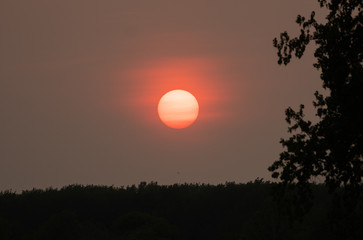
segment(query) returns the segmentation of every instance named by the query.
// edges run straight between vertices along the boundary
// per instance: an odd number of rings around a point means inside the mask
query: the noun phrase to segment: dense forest
[[[120,187],[71,185],[60,189],[53,189],[24,191],[20,194],[10,191],[0,193],[0,239],[133,239],[137,240],[148,239],[225,239],[334,239],[334,234],[332,221],[335,210],[332,199],[325,187],[321,185],[313,185],[314,202],[312,209],[299,220],[293,221],[287,216],[280,214],[272,193],[277,184],[271,183],[259,179],[245,184],[227,183],[218,185],[200,184],[179,184],[164,186],[153,182],[149,183],[142,182],[137,186]],[[360,217],[361,222],[363,227],[363,221]],[[360,211],[359,216],[363,215]]]

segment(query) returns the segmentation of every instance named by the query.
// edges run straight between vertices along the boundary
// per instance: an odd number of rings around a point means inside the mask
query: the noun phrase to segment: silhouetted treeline
[[[291,225],[289,218],[279,215],[270,193],[275,184],[258,180],[244,184],[229,183],[218,185],[194,184],[178,184],[167,186],[162,186],[152,182],[148,184],[143,182],[138,185],[118,188],[102,186],[91,186],[71,185],[58,190],[54,189],[23,191],[20,195],[10,191],[0,193],[0,239],[125,239],[129,240],[178,239],[192,239],[204,240],[219,239],[223,240],[234,239],[333,239],[330,221],[332,209],[330,196],[324,187],[319,185],[313,185],[313,190],[315,197],[313,208],[300,222]]]

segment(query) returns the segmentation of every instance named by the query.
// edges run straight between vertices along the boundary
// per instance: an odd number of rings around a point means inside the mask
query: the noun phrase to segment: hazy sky
[[[161,184],[195,182],[216,184],[228,181],[247,182],[258,177],[270,180],[270,174],[267,169],[283,150],[278,140],[287,135],[284,111],[289,105],[295,108],[301,103],[305,103],[312,116],[313,91],[321,88],[320,73],[312,67],[314,61],[312,44],[303,59],[294,61],[286,67],[278,66],[276,52],[271,40],[285,30],[293,34],[299,31],[295,22],[297,14],[309,15],[312,10],[320,11],[316,0],[210,1],[134,1],[8,1],[0,2],[0,190],[9,189],[16,190],[62,186],[75,183],[82,184],[122,185],[137,184],[141,181],[156,181]],[[196,96],[200,105],[200,115],[196,122],[187,128],[179,130],[168,128],[157,117],[157,103],[163,94],[174,89],[186,89]]]

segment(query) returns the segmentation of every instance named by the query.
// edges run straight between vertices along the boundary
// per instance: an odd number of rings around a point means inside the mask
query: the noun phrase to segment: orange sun
[[[158,113],[160,118],[163,123],[169,127],[179,129],[187,127],[193,123],[197,119],[199,110],[199,106],[197,101],[195,97],[190,93],[184,90],[173,90],[163,95],[159,102],[158,107]]]

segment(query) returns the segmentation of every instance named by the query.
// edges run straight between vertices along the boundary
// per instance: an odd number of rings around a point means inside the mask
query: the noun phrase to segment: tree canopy
[[[216,185],[196,184],[178,184],[166,186],[155,183],[141,183],[137,186],[119,187],[70,185],[59,189],[53,189],[24,191],[20,194],[9,191],[0,193],[0,240],[37,239],[60,239],[145,240],[181,240],[185,239],[192,240],[206,239],[210,240],[279,239],[299,240],[312,239],[333,239],[334,235],[329,231],[328,218],[325,213],[331,197],[327,194],[326,187],[319,185],[312,185],[313,193],[320,196],[314,200],[314,209],[304,216],[302,223],[289,229],[289,220],[285,217],[278,220],[275,205],[270,194],[272,188],[276,183],[264,182],[261,178],[246,184],[229,183]],[[275,231],[277,223],[281,227],[279,232]],[[363,225],[363,219],[357,223]],[[363,228],[360,235],[363,236]]]
[[[314,122],[305,118],[303,105],[296,111],[289,107],[286,111],[286,120],[289,125],[288,130],[290,137],[280,141],[284,149],[279,158],[268,168],[272,173],[272,177],[280,179],[284,186],[297,186],[299,198],[304,202],[311,197],[309,190],[309,183],[316,177],[321,177],[332,193],[342,192],[344,201],[350,201],[351,211],[353,213],[362,191],[363,163],[363,66],[362,62],[363,54],[363,15],[362,10],[363,4],[362,0],[318,0],[321,8],[326,8],[329,12],[324,22],[320,24],[315,17],[315,12],[312,12],[309,18],[298,15],[296,21],[300,28],[300,35],[291,39],[287,32],[281,33],[279,39],[273,39],[273,46],[277,48],[278,64],[288,65],[293,56],[301,59],[307,46],[313,42],[316,47],[314,55],[316,60],[313,66],[321,72],[322,87],[327,91],[326,96],[316,91],[313,103],[318,121]]]
[[[286,120],[289,125],[288,131],[293,134],[289,139],[281,139],[281,143],[286,150],[280,154],[280,159],[269,168],[274,178],[279,178],[284,182],[291,183],[295,181],[304,184],[316,176],[323,176],[327,185],[333,190],[342,185],[350,189],[355,189],[362,182],[363,172],[363,68],[362,64],[363,52],[363,16],[362,11],[363,3],[359,0],[344,1],[340,0],[319,0],[320,6],[328,8],[330,12],[326,18],[326,23],[317,23],[314,11],[308,19],[299,15],[296,21],[301,28],[300,36],[291,39],[287,32],[281,33],[279,40],[274,39],[273,44],[278,50],[278,63],[287,65],[290,61],[293,54],[298,58],[302,57],[307,45],[313,41],[317,47],[314,55],[318,61],[313,66],[321,71],[320,77],[323,82],[323,88],[329,90],[329,95],[325,96],[316,91],[313,104],[316,109],[316,116],[321,120],[315,123],[304,118],[304,105],[300,105],[300,109],[296,112],[291,108],[286,109]]]

